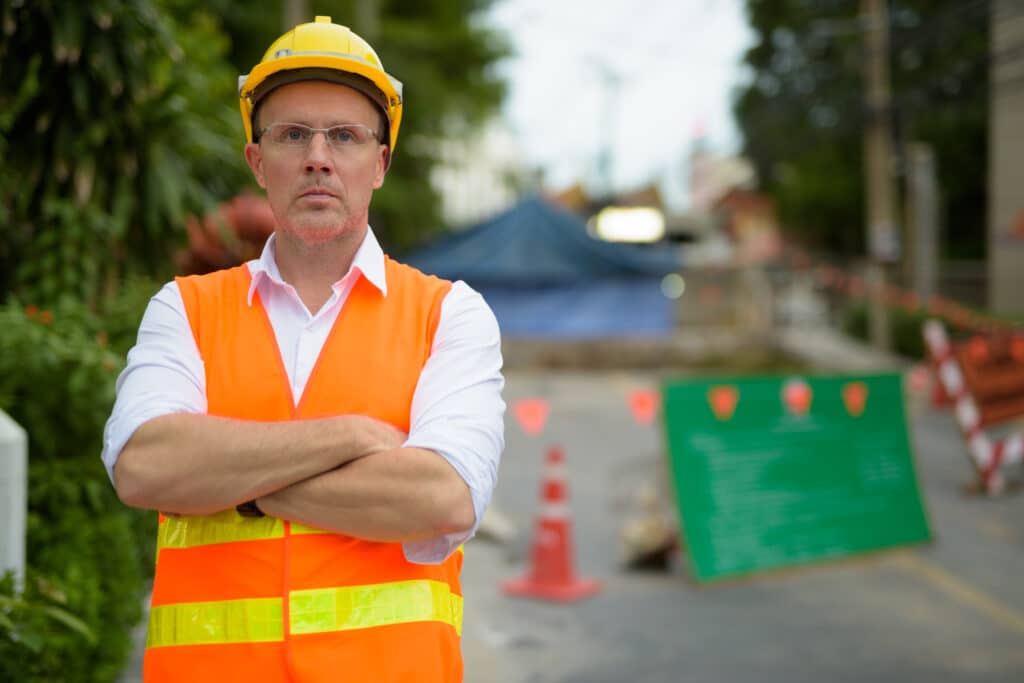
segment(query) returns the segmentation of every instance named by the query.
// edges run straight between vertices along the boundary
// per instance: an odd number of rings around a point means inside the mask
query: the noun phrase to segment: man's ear
[[[378,189],[382,186],[386,174],[390,166],[391,156],[390,147],[385,144],[379,145],[377,164],[377,172],[374,184],[374,189]]]
[[[248,143],[245,147],[244,152],[245,158],[252,172],[257,183],[261,188],[266,189],[265,181],[263,172],[262,151],[259,145],[255,143]]]

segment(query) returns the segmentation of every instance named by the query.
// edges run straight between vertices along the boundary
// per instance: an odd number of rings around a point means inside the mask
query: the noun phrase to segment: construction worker
[[[247,138],[245,157],[272,208],[277,226],[259,258],[235,268],[173,280],[150,301],[119,383],[116,403],[106,428],[103,458],[119,496],[126,505],[161,511],[157,557],[144,667],[146,682],[313,681],[461,681],[461,545],[473,535],[493,490],[504,439],[500,338],[494,315],[470,287],[428,276],[385,257],[367,222],[372,193],[382,185],[398,136],[403,108],[401,83],[386,73],[370,44],[324,16],[280,36],[240,84],[240,105]]]

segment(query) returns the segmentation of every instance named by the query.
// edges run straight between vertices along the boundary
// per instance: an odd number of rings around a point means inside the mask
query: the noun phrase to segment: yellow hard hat
[[[252,114],[257,103],[273,89],[283,84],[306,80],[324,80],[349,86],[369,97],[385,114],[388,123],[390,150],[394,152],[402,116],[402,83],[385,72],[379,57],[370,45],[347,27],[332,23],[330,16],[316,16],[314,22],[299,24],[272,43],[259,62],[249,73],[239,77],[240,108],[248,143],[253,141]]]

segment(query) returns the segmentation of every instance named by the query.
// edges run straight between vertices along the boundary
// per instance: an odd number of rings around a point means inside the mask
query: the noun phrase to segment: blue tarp
[[[502,214],[469,229],[446,237],[414,253],[403,260],[418,269],[450,279],[461,279],[476,287],[492,284],[533,286],[585,282],[612,277],[635,276],[662,276],[681,267],[678,249],[665,245],[631,245],[605,242],[591,237],[582,219],[538,197],[529,197]]]
[[[533,337],[582,338],[670,334],[674,326],[674,302],[663,297],[660,285],[662,277],[681,268],[677,248],[661,245],[629,245],[604,242],[590,237],[583,220],[537,197],[530,197],[498,216],[469,229],[444,238],[401,260],[421,270],[451,280],[463,280],[482,293],[496,314],[505,337]]]
[[[642,337],[670,335],[675,325],[674,310],[675,302],[661,295],[661,278],[640,277],[627,279],[523,289],[496,286],[480,288],[481,293],[494,312],[504,337],[578,339],[616,337]]]

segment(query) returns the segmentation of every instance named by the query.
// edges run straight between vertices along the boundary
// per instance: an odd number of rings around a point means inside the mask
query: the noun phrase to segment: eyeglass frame
[[[342,128],[361,128],[370,133],[370,137],[366,142],[354,144],[352,148],[362,147],[374,139],[379,146],[387,144],[381,140],[377,130],[361,123],[350,123],[338,124],[323,128],[319,128],[300,123],[283,121],[285,122],[274,122],[260,129],[258,137],[253,141],[259,145],[268,131],[277,126],[293,126],[300,129],[308,130],[310,134],[304,145],[283,143],[271,141],[272,145],[278,146],[286,149],[291,148],[308,148],[316,133],[323,133],[328,147],[332,149],[345,149],[345,147],[338,147],[333,144],[328,134],[331,130]]]

